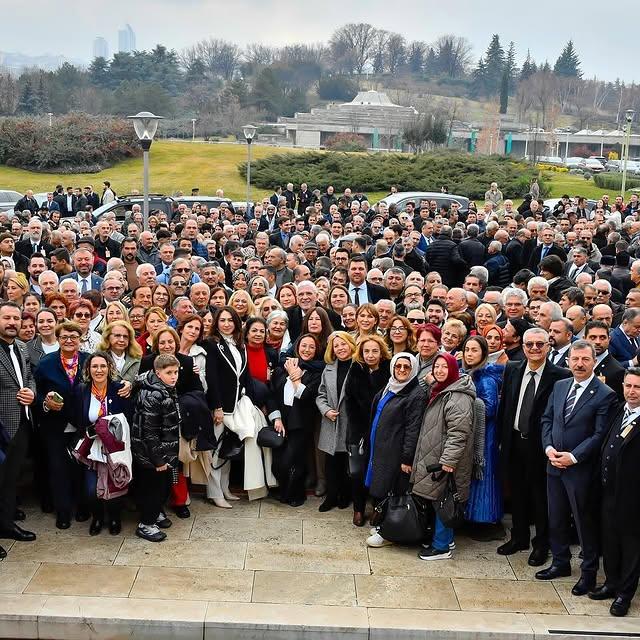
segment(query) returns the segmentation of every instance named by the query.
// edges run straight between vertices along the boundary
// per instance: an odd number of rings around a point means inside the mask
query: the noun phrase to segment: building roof
[[[386,93],[379,92],[374,90],[368,91],[360,91],[350,103],[344,103],[342,106],[365,105],[370,106],[393,107],[397,107],[400,105],[396,105],[391,102]]]

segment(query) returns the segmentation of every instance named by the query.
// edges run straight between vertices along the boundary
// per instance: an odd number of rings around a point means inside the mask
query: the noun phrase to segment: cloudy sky
[[[583,0],[579,3],[556,0],[539,0],[527,3],[516,0],[323,0],[105,0],[27,0],[23,2],[0,0],[2,15],[11,18],[12,29],[6,21],[0,39],[0,50],[36,55],[50,53],[86,61],[91,57],[93,39],[100,35],[106,38],[112,51],[117,48],[117,30],[128,21],[136,32],[138,49],[151,48],[157,42],[179,49],[205,37],[220,37],[240,43],[261,42],[274,45],[304,41],[314,42],[327,40],[334,29],[347,22],[368,22],[377,27],[403,33],[407,39],[432,41],[444,32],[462,35],[471,40],[476,56],[485,50],[492,33],[498,33],[505,45],[513,38],[522,60],[528,48],[537,62],[549,59],[552,65],[569,37],[576,43],[585,75],[611,79],[639,80],[635,62],[628,39],[633,37],[622,25],[637,24],[640,13],[639,0],[617,0],[608,8],[599,0]]]

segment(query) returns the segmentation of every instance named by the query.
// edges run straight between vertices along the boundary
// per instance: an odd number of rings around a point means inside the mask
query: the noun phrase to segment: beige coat
[[[460,379],[453,383],[428,406],[423,419],[412,470],[411,480],[414,494],[429,500],[436,500],[440,498],[445,486],[445,477],[438,481],[433,481],[430,473],[426,470],[428,466],[441,464],[453,467],[455,471],[454,475],[461,500],[467,500],[472,475],[474,446],[473,437],[473,402],[476,396],[475,387],[469,375],[462,375]]]

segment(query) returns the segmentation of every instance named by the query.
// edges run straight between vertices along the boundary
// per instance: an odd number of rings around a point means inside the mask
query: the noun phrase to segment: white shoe
[[[374,548],[379,548],[394,545],[391,541],[384,539],[380,534],[376,532],[367,538],[366,542],[367,546]]]
[[[455,541],[454,541],[449,544],[449,549],[450,551],[454,551],[456,549],[456,545]]]
[[[231,501],[238,501],[241,499],[240,497],[235,495],[230,492],[223,492],[223,495],[226,500]]]
[[[230,509],[232,508],[232,505],[228,503],[224,497],[220,498],[215,498],[209,499],[209,501],[219,508]]]
[[[371,534],[369,535],[374,535],[378,533],[379,529],[379,527],[375,526],[373,527],[371,527],[369,533]]]

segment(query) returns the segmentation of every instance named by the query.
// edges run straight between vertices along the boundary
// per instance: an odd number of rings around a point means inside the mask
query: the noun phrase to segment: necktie
[[[81,294],[82,294],[86,293],[88,289],[87,280],[88,279],[84,278],[82,279],[81,290]]]
[[[38,246],[35,242],[33,245],[32,252],[34,254],[38,252]]]
[[[541,259],[545,258],[548,253],[549,249],[550,248],[545,245],[543,245],[541,253]]]
[[[577,391],[581,387],[577,382],[572,388],[566,400],[564,413],[564,417],[565,423],[571,414],[575,404]]]
[[[360,305],[360,301],[359,296],[360,287],[356,287],[354,290],[354,303],[357,307],[358,306]]]
[[[623,418],[621,425],[621,429],[625,427],[628,420],[632,413],[628,406],[625,406],[625,408]]]
[[[521,405],[518,420],[518,429],[525,438],[528,435],[530,427],[530,420],[532,411],[534,406],[535,392],[535,371],[529,371],[530,379],[526,386]]]
[[[551,352],[550,360],[554,365],[557,357],[558,357],[559,353],[559,351],[555,349],[554,348]]]
[[[15,348],[14,344],[9,344],[9,352],[10,356],[16,375],[19,385],[21,389],[25,387],[22,372],[17,354],[15,352]],[[21,409],[24,411],[23,417],[29,418],[29,409],[25,406],[21,405]]]
[[[571,271],[569,275],[569,279],[574,280],[577,271],[577,267],[574,265],[573,267],[572,265]]]

